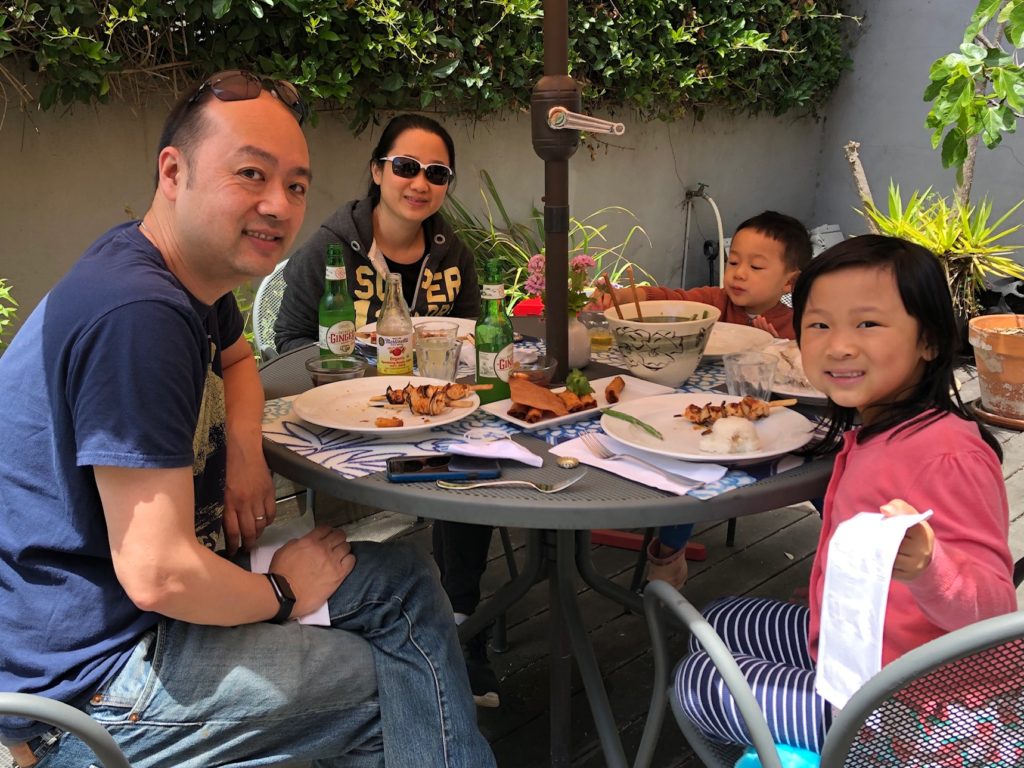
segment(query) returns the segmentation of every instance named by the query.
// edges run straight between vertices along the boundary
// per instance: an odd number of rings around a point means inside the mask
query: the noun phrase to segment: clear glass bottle
[[[484,403],[505,399],[510,396],[509,377],[512,369],[514,343],[513,328],[505,308],[505,289],[500,272],[500,263],[496,260],[491,260],[486,263],[485,278],[481,291],[481,313],[475,328],[476,364],[476,382],[482,384],[492,383],[492,389],[479,391],[480,401]]]
[[[343,257],[343,250],[341,244],[329,244],[327,248],[325,280],[325,289],[318,306],[319,346],[321,357],[333,355],[351,355],[355,345],[355,310],[353,301],[347,290],[346,275]]]
[[[379,375],[411,375],[413,370],[413,327],[409,310],[402,293],[401,276],[397,273],[390,273],[387,278],[384,301],[376,322],[377,346],[377,371]]]

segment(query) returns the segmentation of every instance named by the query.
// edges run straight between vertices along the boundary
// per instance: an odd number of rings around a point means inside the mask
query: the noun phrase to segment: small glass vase
[[[591,361],[591,342],[588,330],[584,324],[576,317],[570,317],[568,321],[568,365],[570,369],[579,369],[584,367]]]

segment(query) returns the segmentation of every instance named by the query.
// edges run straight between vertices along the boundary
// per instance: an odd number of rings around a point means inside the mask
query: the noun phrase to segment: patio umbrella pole
[[[535,152],[545,163],[544,221],[545,233],[545,314],[547,351],[557,362],[554,380],[563,381],[568,372],[568,269],[569,194],[568,161],[579,145],[579,130],[554,129],[549,123],[549,113],[557,107],[577,113],[581,105],[580,88],[568,74],[568,23],[567,0],[545,0],[543,22],[544,74],[533,90],[531,102],[532,141]]]

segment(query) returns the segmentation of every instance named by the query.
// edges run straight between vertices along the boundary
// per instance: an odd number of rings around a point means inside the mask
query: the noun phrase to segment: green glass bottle
[[[481,313],[475,328],[476,366],[475,380],[479,384],[493,384],[492,389],[478,391],[482,404],[510,398],[509,377],[512,369],[514,342],[512,325],[505,308],[505,289],[500,272],[500,263],[496,260],[491,260],[486,263],[485,278],[481,291]]]
[[[318,343],[321,357],[332,355],[348,355],[353,353],[355,342],[355,308],[347,287],[342,245],[338,244],[329,244],[327,248],[325,279],[325,289],[318,306],[319,339]]]

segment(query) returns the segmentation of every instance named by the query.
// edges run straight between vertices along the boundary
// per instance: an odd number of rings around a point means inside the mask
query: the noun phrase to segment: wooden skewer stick
[[[797,398],[790,398],[786,399],[776,400],[768,402],[769,407],[773,408],[778,407],[789,407],[797,404]]]
[[[627,269],[627,274],[632,292],[638,320],[644,321],[644,319],[636,291],[636,286],[635,284],[632,265],[629,265]]]
[[[603,284],[603,288],[610,298],[619,319],[624,319],[607,271],[602,274]]]

